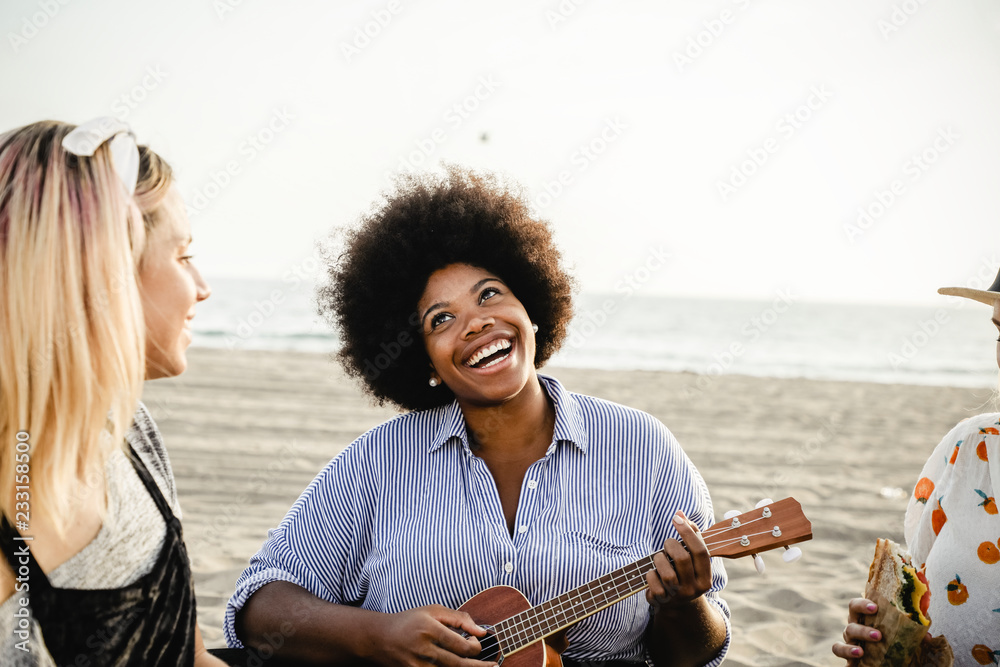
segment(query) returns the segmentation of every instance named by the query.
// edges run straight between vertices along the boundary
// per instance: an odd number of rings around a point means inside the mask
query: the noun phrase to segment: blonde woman
[[[189,225],[168,165],[151,150],[138,148],[127,125],[106,117],[79,127],[43,121],[0,135],[0,514],[0,663],[7,665],[223,665],[205,651],[196,623],[193,585],[178,518],[180,514],[170,465],[157,429],[139,398],[144,380],[183,373],[195,305],[209,296],[210,289],[191,262]]]

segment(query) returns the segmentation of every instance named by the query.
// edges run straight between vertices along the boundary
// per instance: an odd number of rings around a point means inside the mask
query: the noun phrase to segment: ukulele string
[[[516,647],[535,641],[564,624],[568,620],[567,613],[571,614],[578,605],[585,612],[596,612],[597,610],[587,605],[581,596],[576,599],[570,598],[547,609],[543,609],[528,615],[521,620],[514,621],[526,611],[493,626],[500,643],[514,643]],[[611,599],[618,600],[638,592],[646,587],[644,574],[650,570],[641,568],[643,564],[641,560],[620,569],[607,584],[602,584],[595,590],[591,584],[584,593],[603,593],[607,604],[610,592],[615,596]],[[548,617],[554,618],[561,614],[564,619],[555,621],[554,629]],[[643,560],[651,561],[647,564],[652,565],[650,556]],[[507,636],[509,630],[514,636]]]
[[[738,542],[743,538],[741,537],[730,538],[718,540],[711,542],[705,542],[707,547],[715,547],[722,546]],[[765,535],[773,535],[772,531],[766,530],[761,532],[746,534],[747,538]]]
[[[547,609],[540,609],[520,620],[515,621],[520,614],[505,620],[494,628],[499,641],[513,641],[518,642],[535,641],[547,632],[551,623],[548,619],[554,611],[564,617],[563,622],[567,620],[566,615],[579,605],[585,611],[591,611],[581,598],[574,599],[570,598]],[[606,603],[611,592],[617,598],[634,594],[646,587],[645,574],[650,570],[642,568],[643,560],[649,561],[648,565],[652,564],[652,555],[644,559],[633,563],[620,570],[606,585],[602,584],[596,592],[604,593]],[[704,542],[707,547],[719,547],[739,542],[743,536]],[[707,532],[705,535],[714,535],[732,531],[734,527]],[[746,534],[747,538],[771,534],[770,529],[761,532]],[[762,517],[746,522],[743,526],[762,520]],[[593,587],[589,585],[586,593],[595,594]],[[515,631],[512,637],[506,637],[508,630]],[[514,621],[509,628],[507,621]],[[539,633],[544,624],[546,629]],[[565,608],[567,603],[570,603],[569,609]],[[635,587],[641,581],[643,585]],[[556,627],[561,624],[557,620]]]
[[[479,656],[479,660],[495,660],[501,655],[500,637],[495,634],[493,636],[489,635],[479,640],[481,645],[481,652]]]
[[[719,534],[735,530],[759,521],[762,521],[766,518],[762,516],[745,522],[735,526],[729,526],[713,530],[706,531],[702,533],[703,537],[713,536]]]

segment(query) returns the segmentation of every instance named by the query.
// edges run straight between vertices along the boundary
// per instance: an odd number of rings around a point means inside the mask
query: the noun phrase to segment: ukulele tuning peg
[[[796,547],[789,547],[785,546],[785,551],[782,555],[782,559],[787,563],[794,562],[798,560],[802,557],[802,552],[800,548]]]
[[[754,554],[753,557],[755,567],[758,574],[764,574],[765,570],[765,564],[762,558],[758,554]]]
[[[755,510],[765,506],[773,504],[773,500],[769,498],[764,498],[755,505]]]
[[[730,510],[725,513],[723,517],[724,520],[728,520],[740,515],[742,513],[738,510]]]

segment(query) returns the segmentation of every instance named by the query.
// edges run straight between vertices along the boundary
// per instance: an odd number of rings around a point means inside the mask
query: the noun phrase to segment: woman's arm
[[[702,596],[684,605],[675,607],[670,610],[661,609],[654,615],[650,631],[649,648],[650,656],[657,667],[688,665],[703,665],[713,660],[726,641],[726,627],[718,609]]]
[[[674,516],[674,524],[684,543],[671,539],[666,540],[663,550],[653,558],[657,568],[646,575],[650,586],[646,595],[654,613],[647,636],[647,644],[651,658],[658,667],[702,666],[715,658],[726,642],[726,624],[719,611],[704,595],[712,586],[711,562],[707,548],[696,525],[690,522],[680,511]]]
[[[200,627],[196,623],[195,645],[195,667],[226,667],[226,663],[220,659],[209,654],[204,645],[203,639],[200,631]]]
[[[330,603],[289,582],[275,581],[261,587],[248,600],[236,617],[236,630],[244,645],[259,650],[271,650],[276,655],[316,664],[343,664],[360,659],[384,665],[436,665],[442,667],[488,667],[492,664],[472,659],[482,651],[479,642],[473,637],[463,638],[453,627],[483,637],[487,632],[475,624],[468,614],[436,605],[422,607],[394,614],[386,614],[349,606]]]

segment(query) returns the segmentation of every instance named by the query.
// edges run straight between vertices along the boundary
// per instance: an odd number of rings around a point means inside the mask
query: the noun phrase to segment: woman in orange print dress
[[[1000,487],[1000,413],[987,413],[960,422],[943,438],[925,464],[910,499],[905,518],[904,531],[908,548],[930,591],[921,604],[922,610],[932,621],[931,629],[934,635],[944,635],[952,646],[956,666],[1000,665],[1000,522],[996,502],[996,492]],[[843,634],[846,643],[839,642],[832,647],[835,655],[848,659],[861,657],[864,651],[856,642],[876,642],[882,639],[878,630],[854,622],[860,615],[877,612],[877,606],[870,599],[856,598],[849,603],[849,623]],[[988,291],[965,288],[942,288],[939,293],[973,299],[993,307],[993,323],[1000,331],[1000,277],[1000,273]],[[997,359],[1000,366],[1000,343],[998,339]]]

